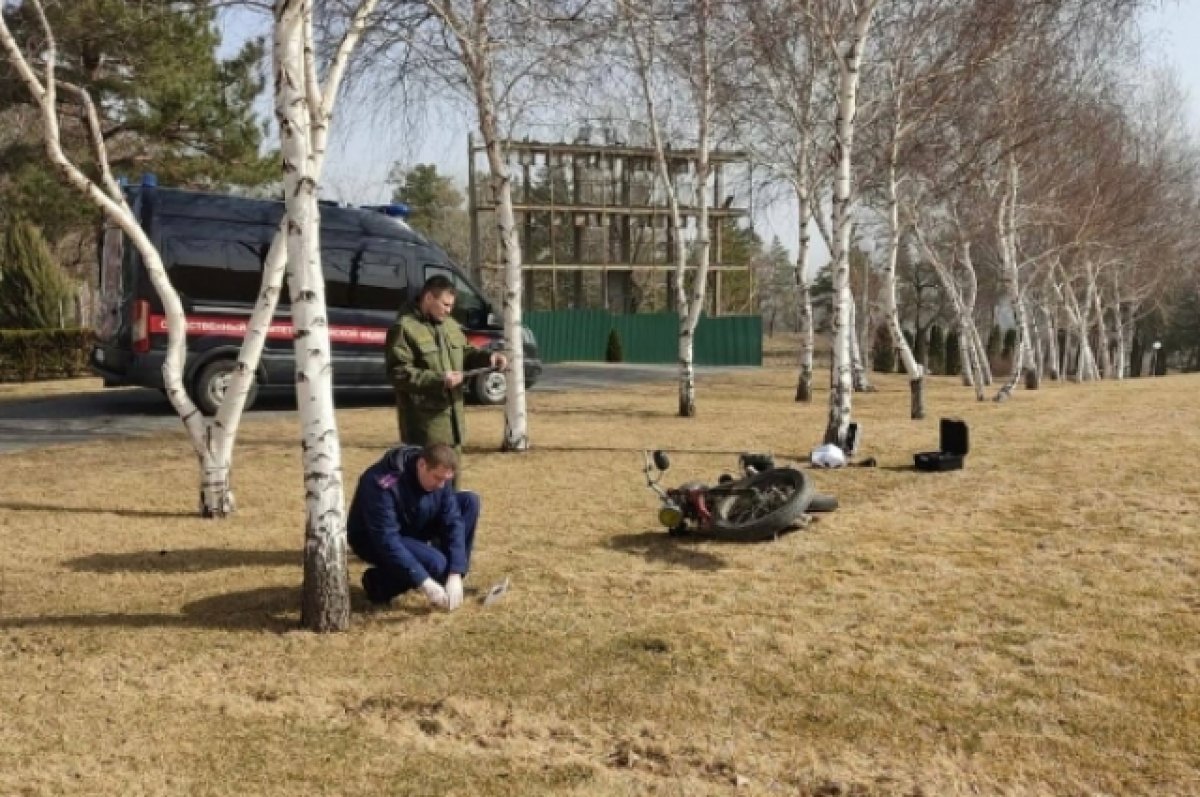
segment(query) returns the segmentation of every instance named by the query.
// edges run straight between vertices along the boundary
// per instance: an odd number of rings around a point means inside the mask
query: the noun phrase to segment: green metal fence
[[[678,331],[679,320],[675,313],[615,314],[604,310],[558,310],[525,313],[524,322],[536,336],[543,362],[604,361],[610,331],[615,329],[621,339],[624,361],[635,363],[673,363],[677,361]],[[760,316],[702,316],[697,328],[694,354],[697,365],[762,365],[762,325]]]

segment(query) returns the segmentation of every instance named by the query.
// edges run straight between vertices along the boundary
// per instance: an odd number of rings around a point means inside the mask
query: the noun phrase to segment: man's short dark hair
[[[454,448],[444,443],[433,443],[425,446],[417,457],[425,461],[427,467],[433,470],[444,468],[456,471],[458,466],[458,458]]]
[[[421,289],[420,298],[424,299],[425,295],[432,294],[435,296],[440,296],[447,292],[454,294],[456,291],[454,284],[451,279],[443,275],[435,275],[428,278]]]

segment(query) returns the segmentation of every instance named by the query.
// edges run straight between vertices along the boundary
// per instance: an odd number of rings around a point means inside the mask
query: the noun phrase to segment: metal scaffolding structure
[[[747,160],[743,152],[711,151],[711,172],[707,185],[696,185],[695,149],[670,149],[668,162],[685,227],[684,242],[673,241],[667,193],[659,175],[654,149],[617,143],[595,143],[583,137],[576,144],[509,140],[502,142],[512,179],[514,212],[521,239],[526,309],[603,308],[620,313],[674,309],[675,246],[688,246],[697,236],[699,190],[709,192],[712,287],[708,309],[713,316],[721,314],[723,274],[747,269],[722,261],[724,224],[747,215],[747,208],[735,205],[734,195],[725,193],[723,167]],[[494,288],[501,280],[503,257],[491,218],[497,207],[486,166],[479,168],[478,159],[487,153],[473,135],[469,140],[468,200],[471,229],[471,269],[485,288]]]

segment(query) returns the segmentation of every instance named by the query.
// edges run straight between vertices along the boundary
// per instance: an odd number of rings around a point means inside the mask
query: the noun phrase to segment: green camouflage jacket
[[[415,446],[438,442],[461,448],[466,438],[463,391],[465,384],[448,391],[443,384],[446,372],[486,367],[492,353],[472,346],[467,340],[458,322],[449,317],[440,323],[433,322],[416,308],[402,311],[389,331],[386,342],[386,363],[397,398],[398,424],[402,441]]]

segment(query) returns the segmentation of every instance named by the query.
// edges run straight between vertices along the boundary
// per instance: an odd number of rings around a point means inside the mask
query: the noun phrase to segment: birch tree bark
[[[823,441],[845,448],[851,416],[853,387],[850,342],[854,331],[850,324],[849,252],[851,228],[850,206],[852,193],[853,140],[860,66],[871,21],[879,0],[865,0],[858,4],[844,45],[838,42],[831,28],[825,27],[839,72],[836,132],[833,144],[837,168],[833,189],[833,245],[831,249],[834,300],[832,382],[828,419]]]
[[[800,322],[800,353],[799,372],[795,397],[796,402],[812,402],[813,359],[815,348],[815,331],[810,280],[807,274],[810,244],[809,221],[812,215],[810,194],[807,184],[807,166],[802,166],[796,184],[799,214],[798,233],[798,246],[795,276],[798,294],[798,310]],[[801,164],[806,164],[808,159],[807,151],[802,151],[800,157]]]
[[[324,142],[322,102],[317,82],[312,34],[313,14],[312,0],[276,0],[274,41],[276,114],[280,130],[285,195],[287,240],[287,276],[291,300],[295,350],[297,404],[301,427],[306,511],[302,623],[314,631],[342,631],[349,626],[350,609],[341,451],[333,399],[333,366],[319,246],[319,211],[316,194],[318,149]]]
[[[1005,192],[999,204],[997,227],[997,237],[1003,265],[1003,283],[1014,314],[1017,332],[1017,339],[1011,373],[1008,379],[995,396],[995,401],[1003,401],[1010,397],[1013,390],[1024,374],[1024,369],[1037,369],[1032,355],[1025,303],[1021,288],[1018,259],[1017,240],[1017,204],[1019,191],[1018,176],[1019,172],[1015,157],[1010,154],[1008,161],[1008,178]]]
[[[264,261],[263,281],[247,325],[247,331],[221,405],[206,431],[206,448],[211,454],[202,476],[201,513],[206,516],[222,517],[232,513],[235,505],[231,479],[234,445],[247,398],[252,387],[271,322],[274,318],[283,282],[287,260],[287,219],[285,215]],[[363,35],[369,19],[378,5],[378,0],[361,0],[337,46],[312,110],[312,179],[317,181],[322,173],[335,102],[351,57]],[[308,63],[305,71],[315,69],[315,63]]]
[[[791,187],[797,202],[797,248],[795,276],[798,328],[800,343],[795,401],[811,402],[815,337],[811,284],[808,271],[811,242],[810,226],[814,219],[814,203],[820,202],[817,188],[824,180],[823,170],[814,163],[815,142],[828,125],[818,118],[817,81],[823,53],[802,2],[777,3],[754,0],[743,4],[749,38],[752,85],[758,90],[730,91],[739,97],[739,115],[754,121],[750,145],[755,163],[762,163]]]
[[[516,452],[528,450],[530,443],[526,395],[522,317],[523,280],[521,247],[514,212],[511,176],[503,149],[499,115],[502,103],[497,97],[496,53],[503,46],[501,38],[492,32],[493,3],[489,0],[470,0],[463,14],[452,0],[427,0],[426,5],[455,45],[447,54],[456,61],[471,95],[489,166],[491,186],[497,202],[496,225],[505,260],[502,311],[508,361],[505,421],[501,450]]]
[[[711,141],[714,110],[714,73],[710,27],[712,21],[710,0],[693,0],[676,17],[690,24],[675,27],[675,35],[689,44],[687,52],[675,59],[661,57],[657,46],[660,20],[653,3],[637,7],[627,0],[618,0],[618,6],[632,53],[651,134],[657,168],[667,197],[674,240],[676,306],[679,314],[678,355],[679,372],[678,395],[678,416],[693,417],[696,413],[694,350],[695,331],[705,304],[710,257],[710,199],[709,189]],[[686,279],[687,261],[682,214],[668,156],[657,99],[652,87],[651,74],[658,68],[673,71],[679,84],[686,86],[696,129],[695,166],[697,233],[694,250],[696,265],[689,292]]]
[[[213,462],[213,453],[208,445],[202,416],[186,392],[182,379],[186,342],[186,318],[178,295],[168,279],[160,256],[130,208],[121,188],[111,174],[104,140],[95,108],[88,93],[81,88],[59,81],[55,74],[58,57],[56,41],[40,0],[27,0],[33,8],[42,28],[43,39],[39,44],[44,73],[39,77],[12,35],[4,15],[0,12],[0,41],[11,65],[32,96],[41,116],[44,146],[49,159],[62,179],[81,193],[125,233],[138,251],[151,282],[163,305],[168,334],[168,347],[162,370],[167,397],[180,418],[200,463],[202,474],[207,473]],[[59,90],[65,91],[75,97],[80,106],[100,175],[98,184],[65,155],[61,142],[59,111]]]
[[[924,369],[917,361],[904,335],[899,314],[896,293],[896,270],[901,242],[897,166],[900,137],[900,110],[902,103],[899,97],[899,87],[895,87],[894,115],[888,152],[886,191],[888,230],[886,245],[887,249],[882,276],[881,301],[884,318],[894,347],[909,378],[910,390],[910,419],[919,420],[925,418],[924,393]],[[968,362],[965,349],[959,348],[964,352],[963,363]]]

